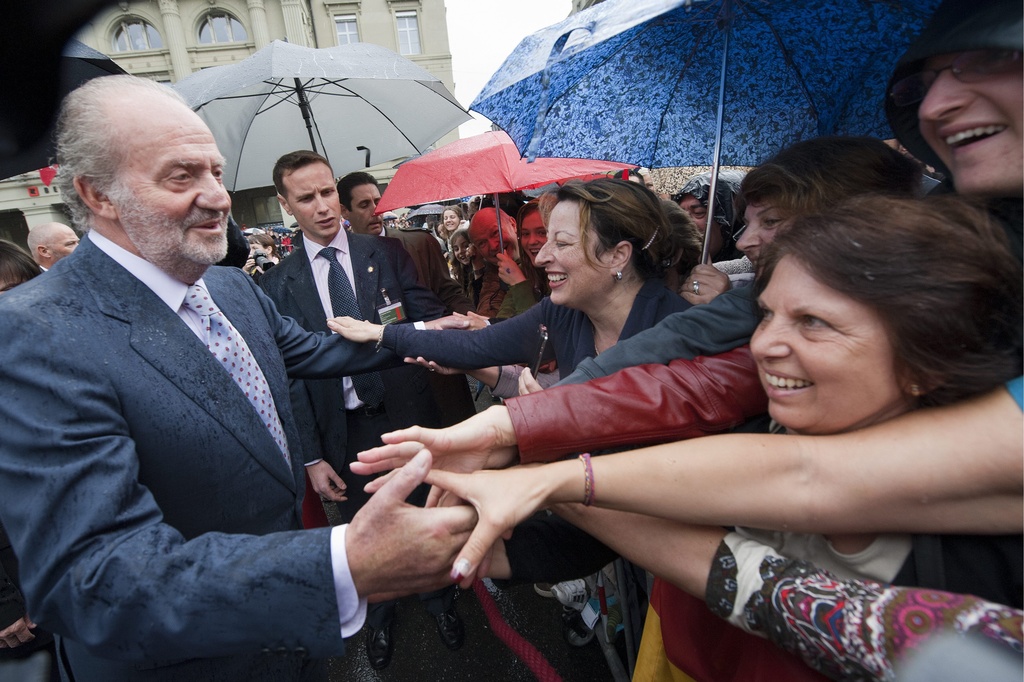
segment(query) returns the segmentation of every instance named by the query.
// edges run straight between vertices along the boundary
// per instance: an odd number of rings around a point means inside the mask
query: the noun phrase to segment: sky
[[[568,16],[572,6],[569,0],[446,0],[449,45],[452,56],[456,99],[467,108],[492,75],[524,37],[535,31],[562,20]],[[489,121],[474,113],[474,120],[459,127],[460,137],[465,137],[490,130]]]

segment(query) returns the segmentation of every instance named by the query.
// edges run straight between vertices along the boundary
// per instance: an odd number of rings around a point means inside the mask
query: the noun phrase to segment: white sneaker
[[[569,581],[561,582],[552,586],[551,591],[554,597],[564,606],[579,610],[583,608],[589,598],[589,591],[585,580],[581,579],[577,579]]]

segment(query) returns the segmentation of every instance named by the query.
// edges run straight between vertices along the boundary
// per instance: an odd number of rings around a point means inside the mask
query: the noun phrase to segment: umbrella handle
[[[368,147],[360,145],[356,147],[356,151],[364,151],[365,155],[365,167],[369,168],[371,164],[370,160],[371,156],[371,151]]]

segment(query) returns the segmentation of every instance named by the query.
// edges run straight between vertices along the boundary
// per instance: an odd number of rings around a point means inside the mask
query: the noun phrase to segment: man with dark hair
[[[381,196],[376,180],[368,173],[357,171],[344,176],[337,183],[342,215],[348,222],[352,233],[391,237],[400,240],[415,264],[420,284],[433,291],[451,313],[466,313],[475,310],[473,304],[450,274],[447,263],[437,241],[428,230],[407,225],[402,227],[385,227],[381,216],[374,215]],[[436,401],[441,411],[441,424],[448,426],[471,417],[475,412],[475,407],[464,375],[447,375],[434,372],[429,378]]]
[[[303,237],[292,255],[261,277],[259,284],[282,312],[310,331],[327,331],[326,319],[343,314],[383,323],[431,320],[446,315],[445,307],[431,292],[419,284],[413,263],[399,241],[341,229],[340,218],[344,212],[330,165],[325,158],[311,151],[298,151],[281,156],[272,172],[281,207],[298,222]],[[291,382],[292,405],[301,426],[307,455],[306,470],[313,489],[321,498],[336,502],[344,522],[353,517],[370,499],[362,488],[370,479],[352,474],[347,468],[358,452],[380,444],[381,434],[415,424],[440,424],[438,408],[430,389],[429,372],[419,366],[405,365],[388,370],[337,379]],[[395,600],[370,605],[367,616],[367,655],[373,668],[386,668],[392,653],[391,623],[395,615]],[[454,608],[455,587],[420,596],[436,619],[442,642],[451,649],[459,649],[463,640],[463,626]],[[370,217],[376,202],[371,201],[367,213]]]
[[[96,78],[65,99],[58,125],[58,187],[87,237],[55,270],[0,296],[5,363],[0,363],[0,490],[0,515],[21,564],[22,587],[34,621],[57,635],[64,680],[325,680],[324,658],[344,653],[343,639],[361,628],[367,596],[392,591],[413,593],[446,585],[455,537],[470,527],[473,517],[414,508],[403,501],[422,480],[430,457],[410,469],[343,527],[300,531],[303,445],[289,406],[287,376],[319,378],[401,364],[399,357],[348,343],[336,336],[309,333],[281,314],[242,271],[214,266],[227,252],[225,233],[230,198],[221,181],[224,161],[208,128],[171,89],[130,75]]]
[[[451,277],[442,250],[428,230],[414,228],[410,226],[403,228],[385,227],[382,217],[374,214],[382,196],[376,181],[369,173],[357,171],[346,175],[338,181],[337,188],[341,205],[341,213],[352,233],[392,237],[400,240],[414,261],[421,284],[432,290],[451,312],[465,313],[474,309],[472,303],[464,294],[459,286]]]

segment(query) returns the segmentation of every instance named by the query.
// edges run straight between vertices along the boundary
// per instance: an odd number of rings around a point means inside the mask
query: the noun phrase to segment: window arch
[[[147,22],[139,18],[133,17],[125,17],[115,26],[112,41],[112,47],[115,52],[123,52],[159,49],[163,48],[162,38],[157,30]]]
[[[205,15],[199,24],[198,37],[199,43],[205,45],[246,42],[248,38],[247,32],[239,21],[232,16],[222,11],[214,11]]]

